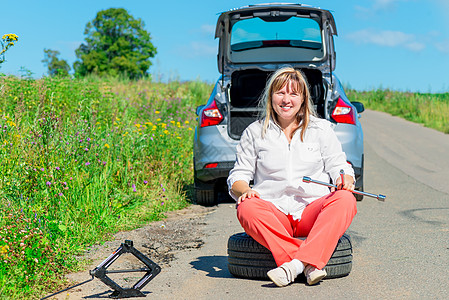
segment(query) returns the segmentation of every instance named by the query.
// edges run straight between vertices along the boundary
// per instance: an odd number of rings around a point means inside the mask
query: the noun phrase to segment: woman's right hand
[[[250,188],[243,192],[242,195],[238,198],[237,202],[237,206],[238,205],[247,199],[255,197],[260,198],[260,196],[258,192]]]

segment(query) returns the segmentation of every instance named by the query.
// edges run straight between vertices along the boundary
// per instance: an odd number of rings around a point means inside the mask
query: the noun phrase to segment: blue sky
[[[23,67],[33,72],[35,77],[46,75],[46,68],[41,61],[44,56],[43,48],[61,51],[60,58],[67,60],[71,66],[76,59],[75,50],[84,40],[84,28],[89,21],[93,20],[98,11],[114,7],[123,7],[136,18],[141,18],[145,23],[145,29],[151,33],[153,43],[159,52],[152,60],[150,71],[156,79],[166,80],[170,79],[191,80],[200,79],[214,83],[219,76],[216,62],[217,42],[214,38],[215,25],[220,12],[250,4],[264,3],[270,1],[215,1],[211,0],[189,1],[174,0],[170,1],[136,0],[120,1],[86,0],[68,1],[4,0],[1,5],[0,34],[13,33],[19,35],[19,42],[6,53],[6,61],[0,69],[2,73],[20,75],[19,70]],[[449,92],[449,0],[341,0],[304,0],[307,4],[331,10],[336,20],[338,35],[336,39],[337,63],[336,72],[343,83],[358,90],[369,90],[379,88],[388,88],[401,91],[440,92]]]

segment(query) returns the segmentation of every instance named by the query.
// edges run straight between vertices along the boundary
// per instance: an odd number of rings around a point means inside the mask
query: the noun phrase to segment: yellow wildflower
[[[187,120],[186,119],[185,124],[189,124],[189,121]]]
[[[18,36],[15,34],[6,34],[2,36],[2,38],[3,40],[18,41]]]
[[[161,112],[159,111],[155,111],[155,114],[159,114]]]
[[[142,126],[139,124],[135,124],[136,127],[139,128]]]
[[[155,121],[159,121],[158,122],[162,120],[159,118]]]
[[[0,250],[0,254],[4,255],[8,252],[9,248],[9,246],[7,245],[5,245],[1,247]]]
[[[110,148],[109,144],[106,143],[104,146],[107,148]]]

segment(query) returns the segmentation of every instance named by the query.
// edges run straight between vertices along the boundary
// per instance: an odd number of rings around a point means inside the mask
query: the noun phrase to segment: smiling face
[[[303,96],[300,91],[299,84],[296,82],[288,81],[280,90],[274,91],[271,97],[272,108],[276,115],[276,118],[280,125],[284,128],[295,122],[296,122],[298,113],[303,103]]]

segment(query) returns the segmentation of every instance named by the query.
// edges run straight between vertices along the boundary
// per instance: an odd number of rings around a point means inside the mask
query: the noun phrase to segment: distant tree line
[[[140,19],[136,19],[128,13],[128,11],[122,8],[111,8],[97,13],[96,18],[87,24],[84,32],[85,40],[75,52],[77,59],[73,64],[74,76],[81,77],[91,74],[95,74],[101,76],[124,76],[133,79],[143,78],[147,73],[151,65],[150,58],[153,58],[157,52],[156,47],[152,44],[150,34],[144,28],[144,22]],[[44,59],[41,61],[47,66],[49,76],[68,76],[71,69],[67,61],[57,58],[60,54],[58,50],[44,49]]]

